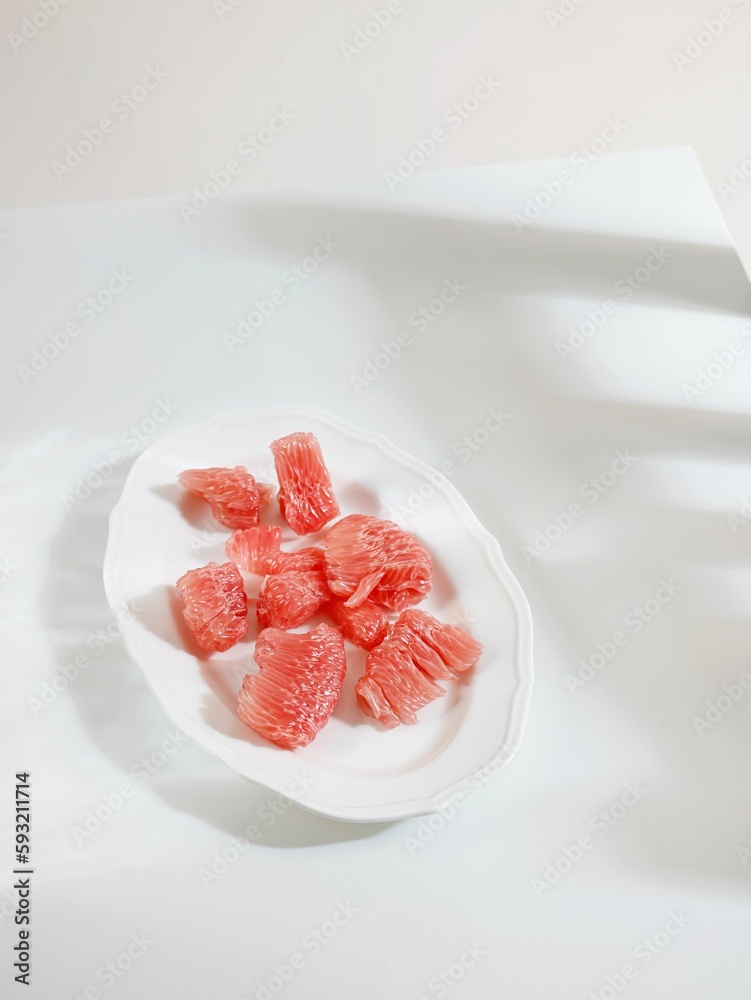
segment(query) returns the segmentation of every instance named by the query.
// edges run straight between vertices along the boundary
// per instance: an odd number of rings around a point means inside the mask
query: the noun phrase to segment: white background
[[[452,176],[431,169],[571,153],[600,134],[608,115],[629,123],[611,151],[691,142],[711,182],[725,179],[744,156],[749,9],[682,74],[671,57],[721,6],[585,3],[555,31],[540,4],[412,4],[350,63],[339,49],[372,10],[344,3],[326,14],[303,5],[243,3],[222,21],[209,3],[108,7],[72,0],[27,46],[6,52],[1,197],[6,208],[173,194],[187,197],[280,107],[298,117],[237,179],[231,190],[348,183],[348,200],[283,195],[217,204],[186,225],[177,199],[2,214],[4,463],[0,541],[6,690],[3,705],[2,826],[11,826],[12,770],[33,771],[35,872],[32,989],[12,983],[11,856],[2,853],[0,947],[2,994],[71,1000],[90,987],[106,997],[248,998],[298,951],[306,960],[281,997],[436,997],[430,982],[476,941],[488,953],[447,994],[460,1000],[602,997],[630,960],[639,969],[626,997],[747,1000],[749,989],[749,849],[749,693],[702,736],[692,722],[749,668],[749,526],[732,529],[726,517],[751,500],[748,458],[748,352],[692,403],[682,388],[744,332],[750,293],[705,185],[686,156],[603,158],[533,228],[517,237],[507,222],[565,163]],[[139,760],[155,761],[173,730],[115,637],[100,578],[108,520],[134,451],[90,498],[66,511],[62,498],[167,396],[180,405],[163,431],[188,426],[213,411],[295,401],[319,406],[387,435],[425,461],[437,465],[493,405],[507,406],[515,419],[457,476],[456,484],[501,543],[533,606],[537,680],[528,729],[520,755],[421,848],[413,848],[420,824],[344,826],[290,808],[269,822],[270,797],[189,743],[140,780]],[[222,334],[331,228],[344,245],[258,337],[230,353]],[[472,286],[465,299],[366,391],[355,393],[350,378],[457,269]],[[382,177],[486,73],[503,82],[500,90],[392,197]],[[655,242],[675,254],[639,297],[565,362],[554,346],[613,294],[614,281],[645,262]],[[50,164],[154,65],[170,76],[84,163],[59,183]],[[640,460],[545,557],[528,564],[521,550],[625,447]],[[565,679],[671,576],[684,588],[581,692],[572,695]],[[25,380],[17,370],[122,266],[135,281],[42,372]],[[644,797],[552,887],[537,894],[534,881],[635,781]],[[301,943],[348,900],[359,910],[318,954]],[[31,703],[81,650],[91,662],[46,709]],[[200,876],[253,823],[263,833],[206,888]],[[686,927],[648,964],[634,955],[675,913],[686,915]],[[75,830],[126,781],[133,791],[101,828],[83,839]],[[745,188],[720,203],[748,263]],[[154,942],[109,986],[105,964],[125,954],[134,933]],[[36,7],[13,4],[3,13],[14,32]]]
[[[616,143],[619,151],[692,144],[712,185],[725,181],[751,148],[751,75],[746,71],[751,39],[751,7],[743,0],[632,0],[628,3],[571,0],[572,14],[552,25],[553,0],[403,0],[400,14],[359,54],[348,58],[341,49],[382,5],[351,0],[314,4],[299,0],[240,0],[229,13],[216,11],[211,0],[131,0],[127,4],[86,0],[71,0],[25,45],[7,40],[39,8],[30,0],[5,0],[0,18],[4,54],[0,63],[4,96],[0,113],[0,205],[11,207],[187,193],[230,159],[240,139],[264,127],[275,107],[288,107],[298,116],[292,126],[233,182],[236,189],[336,180],[385,172],[439,121],[445,110],[472,91],[480,74],[491,74],[503,84],[495,96],[431,158],[428,169],[565,156],[600,133],[607,116],[619,115],[628,127]],[[50,165],[155,65],[169,77],[75,172],[59,182]],[[744,262],[751,262],[751,198],[748,185],[719,200]],[[725,8],[734,18],[692,63],[679,68],[674,57]]]
[[[751,823],[749,815],[749,671],[751,486],[748,462],[749,286],[702,177],[688,151],[601,157],[534,226],[517,233],[508,218],[569,162],[425,174],[391,194],[376,183],[339,197],[231,198],[184,223],[178,198],[4,214],[9,344],[0,394],[7,411],[0,544],[7,696],[2,705],[4,826],[12,826],[12,771],[27,768],[33,773],[33,986],[35,998],[152,996],[268,1000],[264,987],[296,953],[306,961],[282,992],[285,998],[442,996],[440,976],[476,943],[486,954],[450,986],[457,1000],[496,996],[607,999],[625,964],[637,969],[629,997],[747,1000]],[[124,652],[101,585],[108,518],[136,452],[161,434],[190,426],[212,412],[305,402],[382,433],[433,466],[455,459],[454,483],[501,545],[533,606],[536,681],[523,749],[500,775],[437,823],[341,824],[280,804],[192,744],[175,744],[175,731]],[[325,235],[341,244],[255,333],[240,345],[225,336]],[[450,276],[466,283],[467,292],[375,378],[368,366]],[[0,904],[0,960],[11,969],[14,895],[7,852]],[[112,266],[134,277],[89,323],[77,304],[106,283]],[[455,449],[500,406],[511,418],[465,462]],[[309,937],[348,901],[358,910],[317,953]],[[48,345],[72,316],[81,329],[55,356]],[[585,324],[610,298],[620,305],[599,330]],[[627,302],[617,288],[627,274],[644,282]],[[135,933],[152,942],[133,962],[126,952]],[[221,554],[197,538],[196,563]],[[52,359],[29,375],[40,348]],[[120,960],[122,977],[111,978],[106,964]],[[565,855],[585,835],[586,851]],[[561,517],[577,501],[577,519]]]

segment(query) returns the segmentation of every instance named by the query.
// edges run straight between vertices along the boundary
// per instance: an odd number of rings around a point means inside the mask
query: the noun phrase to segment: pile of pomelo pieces
[[[226,544],[227,562],[189,570],[177,582],[184,618],[198,646],[205,651],[227,651],[248,632],[248,599],[240,570],[265,577],[255,607],[259,632],[253,655],[260,672],[245,676],[236,706],[240,718],[266,739],[289,750],[309,744],[327,722],[339,699],[347,666],[344,639],[368,651],[364,674],[354,685],[358,706],[387,729],[417,722],[416,712],[446,692],[436,681],[454,678],[475,666],[483,647],[461,628],[444,623],[415,607],[432,588],[431,556],[421,541],[391,521],[357,513],[342,518],[316,436],[298,431],[271,443],[278,481],[276,496],[282,516],[297,535],[312,534],[334,520],[321,544],[287,552],[281,549],[281,528],[261,521],[275,497],[275,487],[257,481],[245,467],[194,469],[179,474],[183,487],[208,503],[215,520],[233,531]],[[305,632],[293,631],[323,610],[331,620]]]

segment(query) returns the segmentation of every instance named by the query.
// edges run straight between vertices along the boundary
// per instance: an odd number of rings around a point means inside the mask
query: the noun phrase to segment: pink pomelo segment
[[[334,598],[329,603],[328,610],[346,640],[363,649],[371,650],[385,639],[391,627],[383,607],[371,601],[366,600],[356,608],[349,607],[340,598]]]
[[[329,474],[324,462],[319,442],[313,433],[297,432],[272,442],[270,447],[273,454],[279,485],[278,499],[282,515],[293,530],[298,534],[307,534],[317,531],[339,514],[339,507],[335,498]]]
[[[364,674],[355,685],[357,701],[362,711],[378,720],[386,728],[392,728],[399,722],[412,724],[417,721],[416,712],[446,692],[435,683],[435,679],[449,679],[468,671],[477,661],[484,647],[460,628],[443,623],[422,611],[411,609],[403,612],[384,641],[369,653]]]
[[[258,599],[257,608],[257,619],[260,630],[270,627],[282,629],[294,628],[309,620],[330,598],[330,592],[326,583],[325,575],[319,570],[310,572],[290,572],[267,576]]]
[[[239,696],[237,710],[240,718],[264,738],[285,749],[292,749],[308,745],[328,720],[339,698],[346,669],[346,663],[343,639],[337,628],[323,624],[307,633],[290,633],[271,628],[265,629],[257,640],[254,657],[260,668],[260,673],[245,676]]]
[[[213,651],[225,651],[237,643],[247,632],[247,599],[243,586],[243,580],[236,566],[232,563],[218,564],[213,562],[203,567],[187,571],[177,582],[177,587],[183,607],[183,616],[198,645],[203,649]]]
[[[221,524],[230,528],[247,528],[258,524],[260,509],[263,503],[268,503],[273,495],[273,488],[262,484],[257,484],[255,478],[242,466],[231,468],[214,467],[203,469],[191,469],[183,471],[178,478],[181,484],[192,493],[207,502],[215,519]],[[263,501],[259,490],[260,486],[263,491]]]
[[[317,546],[309,546],[293,552],[281,551],[270,551],[264,554],[260,561],[261,571],[266,574],[274,574],[293,571],[306,572],[314,571],[323,572],[324,568],[324,553],[322,548]]]
[[[462,628],[441,622],[424,611],[417,609],[409,609],[400,616],[397,625],[405,627],[436,652],[453,675],[467,671],[475,665],[484,649],[483,645],[473,638]]]
[[[399,611],[422,600],[432,586],[431,556],[423,544],[414,536],[404,531],[393,522],[366,515],[355,514],[343,518],[331,527],[324,542],[327,575],[332,593],[345,599],[348,606],[357,607],[368,598],[392,610]]]
[[[227,541],[225,549],[227,557],[233,561],[236,565],[248,572],[263,574],[267,572],[262,566],[266,557],[271,554],[278,553],[281,545],[281,530],[278,526],[266,525],[258,525],[248,528],[235,530]]]
[[[226,543],[226,553],[229,558],[246,571],[262,575],[290,572],[324,572],[324,553],[322,547],[310,546],[291,552],[281,550],[281,529],[277,526],[260,524],[254,527],[235,530]]]
[[[372,714],[372,695],[363,702],[365,691],[379,692],[387,704],[389,711],[383,714],[387,720],[392,713],[401,723],[414,724],[418,721],[416,713],[435,699],[445,694],[444,690],[422,672],[412,659],[408,643],[392,634],[387,640],[370,652],[367,658],[365,677],[358,680],[355,689],[359,704],[368,714]]]

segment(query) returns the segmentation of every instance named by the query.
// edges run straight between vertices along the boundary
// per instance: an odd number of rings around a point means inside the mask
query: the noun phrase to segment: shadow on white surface
[[[222,198],[215,203],[211,217],[202,220],[202,252],[232,258],[295,260],[321,237],[330,234],[340,241],[347,258],[347,265],[381,287],[394,287],[414,281],[415,274],[424,269],[433,277],[441,273],[440,262],[455,265],[459,258],[463,271],[469,271],[481,281],[492,277],[493,292],[520,295],[541,293],[546,296],[597,296],[601,288],[606,289],[641,265],[654,248],[664,247],[669,257],[665,266],[658,266],[660,281],[647,280],[639,290],[639,301],[723,314],[742,314],[749,311],[749,282],[735,250],[729,247],[618,235],[606,232],[578,232],[532,224],[520,232],[509,223],[395,211],[388,202],[368,209],[300,202],[267,201],[260,204]],[[331,264],[336,265],[338,250],[332,254]]]
[[[320,235],[333,232],[344,248],[330,265],[367,290],[381,317],[357,342],[355,361],[397,333],[413,309],[435,293],[437,276],[460,276],[469,286],[464,299],[349,406],[430,462],[442,458],[460,429],[478,426],[490,405],[506,406],[511,420],[466,463],[458,461],[454,481],[484,524],[497,536],[531,603],[536,622],[555,638],[557,654],[536,660],[539,682],[560,698],[553,711],[532,711],[528,740],[546,742],[560,769],[561,756],[586,760],[595,790],[600,759],[604,774],[646,767],[658,791],[608,845],[614,867],[625,879],[637,872],[679,883],[687,879],[739,885],[746,879],[733,847],[746,839],[748,779],[727,760],[749,759],[748,704],[743,702],[701,737],[691,721],[749,666],[751,611],[729,618],[712,606],[712,589],[724,573],[751,565],[751,535],[732,535],[721,513],[690,499],[680,508],[665,499],[663,484],[678,458],[698,467],[709,458],[735,460],[751,484],[750,415],[720,392],[693,408],[681,400],[681,385],[732,336],[751,309],[748,281],[734,251],[723,247],[670,243],[671,260],[639,292],[638,310],[627,305],[569,361],[556,356],[554,345],[613,293],[614,283],[643,263],[650,240],[540,229],[517,234],[510,226],[295,204],[264,207],[218,203],[201,230],[201,254],[236,261],[276,257],[281,266],[298,259]],[[100,580],[108,514],[127,472],[122,468],[93,498],[70,514],[53,546],[45,613],[51,635],[73,621],[106,621],[106,603]],[[126,771],[130,760],[128,731],[148,740],[161,732],[150,693],[119,647],[77,683],[71,693],[96,744]],[[167,787],[151,786],[167,803],[239,836],[258,794],[238,781],[196,784],[187,776]],[[522,550],[599,475],[618,451],[631,449],[638,461],[542,554],[527,563]],[[323,843],[375,835],[381,827],[350,826],[320,819],[292,807],[263,843],[271,847]],[[628,645],[576,695],[566,689],[566,678],[618,629],[627,631]],[[681,586],[674,599],[638,630],[629,633],[625,618],[671,576]],[[340,300],[323,294],[315,309],[336,313],[343,324],[360,322],[360,300]],[[282,402],[290,391],[271,378],[258,402]],[[304,401],[333,409],[325,379]],[[280,347],[262,340],[270,371]],[[739,497],[729,479],[723,488],[727,509]],[[243,378],[253,362],[237,363]],[[331,349],[347,350],[342,338]],[[650,337],[641,339],[643,319]]]
[[[153,487],[153,491],[168,503],[178,506],[182,517],[190,525],[198,529],[204,529],[207,525],[206,505],[199,498],[183,489],[177,482]],[[214,530],[219,530],[219,526],[213,524]]]
[[[508,227],[423,217],[275,205],[267,211],[254,207],[235,218],[236,244],[222,242],[222,252],[244,255],[248,232],[269,251],[290,259],[318,233],[333,231],[346,247],[349,265],[374,290],[394,319],[388,337],[403,325],[411,286],[424,287],[431,276],[461,274],[472,294],[440,332],[437,327],[382,376],[441,452],[459,425],[478,419],[473,403],[504,402],[513,417],[508,426],[454,480],[482,521],[497,535],[532,604],[535,617],[557,636],[560,659],[537,664],[542,682],[558,687],[619,628],[627,633],[628,647],[570,700],[572,717],[582,720],[578,740],[594,758],[620,757],[631,743],[634,767],[648,759],[655,786],[629,828],[609,842],[613,865],[625,875],[639,871],[681,884],[686,879],[741,887],[746,880],[734,847],[747,838],[748,777],[727,762],[751,758],[747,702],[700,736],[694,722],[750,664],[751,608],[730,621],[713,606],[710,581],[730,569],[745,568],[744,591],[751,594],[751,538],[730,533],[722,511],[705,509],[689,497],[687,510],[665,501],[662,485],[677,458],[700,468],[709,457],[738,461],[745,469],[745,490],[751,485],[749,375],[745,367],[746,406],[721,390],[696,408],[681,399],[682,385],[695,380],[697,367],[740,334],[740,321],[751,313],[751,288],[735,252],[729,248],[671,242],[671,262],[639,290],[638,309],[651,311],[652,343],[637,340],[637,327],[613,322],[573,361],[563,362],[552,347],[569,332],[546,323],[551,299],[573,300],[572,322],[613,294],[613,284],[642,263],[650,241],[608,235],[535,230],[520,235]],[[601,496],[550,550],[525,567],[521,549],[562,510],[625,448],[638,457],[633,471]],[[680,590],[659,614],[629,629],[624,622],[635,606],[645,606],[664,580],[674,579]],[[570,720],[532,715],[529,740],[540,725],[560,732],[560,754],[571,736]],[[736,496],[729,480],[721,485],[729,510]],[[634,357],[634,371],[624,371],[624,350]],[[232,223],[225,217],[218,226],[223,241]]]

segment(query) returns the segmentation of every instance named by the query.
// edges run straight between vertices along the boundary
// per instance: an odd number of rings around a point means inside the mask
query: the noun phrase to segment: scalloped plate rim
[[[256,766],[241,766],[212,732],[179,706],[167,689],[156,687],[152,674],[142,664],[137,639],[128,624],[122,622],[121,614],[128,607],[114,570],[123,541],[124,520],[131,492],[137,488],[137,470],[156,453],[168,445],[204,429],[252,420],[294,416],[315,418],[356,440],[367,440],[381,451],[423,476],[437,472],[432,467],[406,452],[378,431],[364,430],[322,410],[303,405],[268,407],[250,411],[220,411],[195,424],[164,436],[143,450],[132,464],[119,498],[109,515],[109,531],[103,566],[103,579],[106,596],[117,621],[127,654],[143,675],[148,687],[169,718],[197,744],[227,765],[235,773],[272,791],[287,796],[298,805],[326,818],[348,822],[389,822],[439,811],[466,786],[467,778],[493,768],[495,773],[508,763],[520,749],[533,688],[532,636],[533,628],[531,609],[522,588],[506,562],[499,542],[481,523],[459,491],[444,476],[435,484],[437,491],[444,494],[469,531],[483,546],[494,574],[507,589],[519,628],[515,665],[518,682],[512,695],[509,730],[496,752],[481,767],[472,769],[460,779],[425,797],[357,806],[338,804],[318,799],[307,791],[293,794],[278,777]]]

